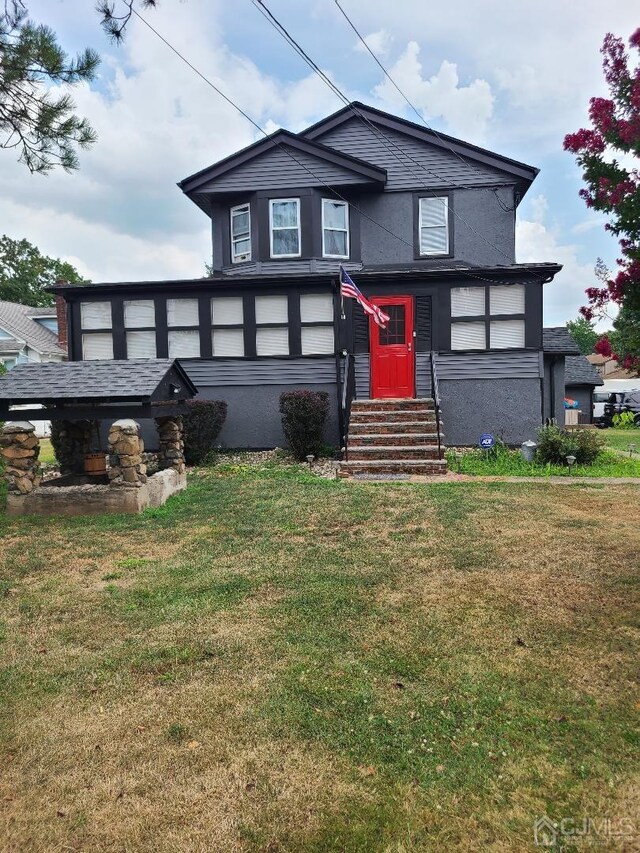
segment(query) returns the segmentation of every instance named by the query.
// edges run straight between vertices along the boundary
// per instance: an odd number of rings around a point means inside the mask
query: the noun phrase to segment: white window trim
[[[233,264],[238,263],[247,262],[252,260],[251,218],[251,212],[249,202],[244,204],[235,206],[230,209],[230,231],[231,253],[231,260]],[[249,231],[248,229],[250,249],[246,258],[247,253],[237,254],[234,249],[234,243],[233,224],[234,214],[246,211],[248,217]]]
[[[270,258],[292,258],[301,257],[301,235],[300,198],[276,198],[269,200],[269,221],[270,243]],[[282,254],[275,254],[273,243],[274,228],[273,223],[273,204],[284,202],[295,202],[297,211],[298,253]],[[274,230],[292,230],[294,226],[278,226]]]
[[[348,259],[350,256],[350,240],[349,217],[349,204],[346,202],[336,201],[332,199],[322,198],[322,256],[328,258],[337,258]],[[346,254],[331,254],[326,251],[325,244],[325,231],[329,230],[341,232],[346,232]],[[338,204],[345,208],[345,218],[346,228],[337,228],[325,225],[325,203]]]
[[[418,244],[420,256],[426,257],[450,255],[449,199],[448,196],[424,196],[419,199],[418,224],[419,233],[418,234]],[[422,229],[426,229],[441,228],[444,227],[446,232],[446,250],[441,252],[422,252]],[[424,201],[438,199],[442,201],[444,210],[445,218],[444,226],[440,225],[428,226],[422,226],[422,206]]]

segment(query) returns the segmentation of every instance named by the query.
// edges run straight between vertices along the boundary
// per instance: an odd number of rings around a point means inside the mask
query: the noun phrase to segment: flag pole
[[[342,290],[342,266],[343,265],[339,264],[339,283],[341,302],[341,319],[345,321],[346,317],[344,306],[344,296]]]

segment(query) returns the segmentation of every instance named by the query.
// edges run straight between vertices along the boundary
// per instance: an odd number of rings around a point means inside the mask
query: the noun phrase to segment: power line
[[[231,98],[218,87],[195,66],[139,13],[134,8],[132,13],[181,60],[224,100],[238,112],[267,139],[271,141],[274,146],[279,148],[297,164],[332,194],[352,207],[364,218],[407,246],[413,251],[414,245],[378,221],[347,199],[325,181],[317,175],[304,163],[299,160],[288,147],[274,139],[245,111]],[[462,276],[473,278],[480,281],[491,283],[503,283],[502,280],[480,276],[463,269],[459,270],[454,271]],[[433,263],[432,269],[453,270],[452,266],[444,266],[436,267],[435,263],[446,264],[446,262],[436,259]]]
[[[252,0],[253,4],[284,39],[306,63],[330,88],[353,114],[376,134],[378,138],[404,168],[407,164],[388,146],[393,145],[398,152],[413,163],[424,172],[433,176],[440,180],[440,176],[435,172],[416,160],[397,143],[388,137],[352,104],[347,97],[339,88],[320,68],[264,3],[264,0]],[[493,249],[510,261],[511,257],[502,249],[493,243],[484,235],[475,228],[462,216],[458,213],[454,206],[451,210],[454,217],[464,224],[468,229]],[[468,186],[451,184],[452,188],[468,190]],[[443,198],[441,203],[445,209],[450,210]],[[412,171],[415,178],[416,173]]]

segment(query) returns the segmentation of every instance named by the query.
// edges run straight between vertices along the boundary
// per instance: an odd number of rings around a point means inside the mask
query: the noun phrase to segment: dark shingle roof
[[[582,355],[578,356],[570,356],[565,358],[565,385],[576,385],[583,384],[595,386],[604,384],[603,380],[595,367],[589,362],[585,356]]]
[[[178,363],[171,359],[141,359],[42,363],[19,365],[0,378],[0,401],[23,402],[39,402],[47,400],[63,401],[76,400],[88,401],[121,400],[150,400],[168,373],[172,373],[181,389],[180,399],[190,398],[197,391]]]
[[[36,316],[55,316],[55,308],[44,309],[0,300],[0,327],[19,340],[42,355],[53,355],[61,358],[67,354],[59,345],[57,335],[49,329],[32,318]]]
[[[572,337],[566,327],[561,327],[551,327],[543,329],[543,351],[546,353],[562,355],[580,355],[580,350]]]

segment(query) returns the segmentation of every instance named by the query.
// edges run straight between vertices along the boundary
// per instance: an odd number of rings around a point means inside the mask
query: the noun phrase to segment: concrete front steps
[[[434,403],[431,398],[419,399],[356,400],[352,402],[347,448],[346,460],[341,463],[339,473],[343,477],[361,474],[371,475],[416,474],[429,475],[447,473],[447,460],[439,458],[438,445],[438,435]],[[444,449],[442,433],[440,446]]]

